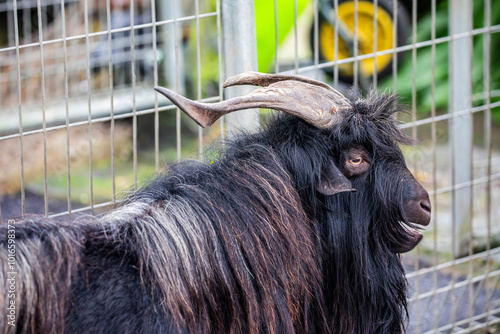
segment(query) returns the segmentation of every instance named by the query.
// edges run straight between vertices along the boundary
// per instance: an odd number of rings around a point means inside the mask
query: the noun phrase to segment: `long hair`
[[[213,163],[185,162],[173,165],[167,172],[127,199],[125,204],[103,217],[76,222],[70,230],[53,221],[40,226],[40,230],[50,231],[51,243],[62,244],[68,232],[75,230],[86,238],[78,242],[65,242],[64,246],[53,247],[42,264],[46,269],[62,263],[69,267],[55,278],[45,270],[35,272],[31,268],[40,264],[40,254],[31,244],[35,239],[38,245],[46,240],[38,235],[16,235],[18,248],[25,256],[21,275],[26,283],[42,282],[34,289],[51,292],[51,280],[56,280],[55,287],[66,293],[61,296],[63,303],[52,297],[42,303],[35,299],[32,308],[27,308],[21,332],[33,333],[40,328],[48,328],[47,332],[82,331],[82,321],[86,332],[101,331],[105,328],[128,331],[142,323],[142,330],[167,330],[173,332],[205,333],[209,332],[252,333],[302,332],[317,325],[305,316],[310,308],[319,311],[315,321],[321,321],[322,309],[320,302],[322,279],[318,254],[319,240],[313,229],[313,221],[306,216],[291,178],[271,149],[250,137],[245,143],[241,140],[226,151],[221,159]],[[146,325],[147,319],[134,319],[136,324],[130,321],[134,300],[124,300],[127,295],[152,301],[149,312],[166,321]],[[18,230],[25,231],[27,222],[19,224]],[[109,304],[99,302],[108,293]],[[31,287],[21,286],[22,295]],[[123,280],[128,280],[131,286],[123,286]],[[42,318],[44,313],[50,313],[52,317]]]
[[[76,271],[81,258],[84,235],[78,227],[59,222],[55,222],[41,217],[27,218],[21,223],[15,223],[11,220],[6,224],[0,225],[0,243],[2,247],[2,253],[0,257],[0,278],[2,282],[0,296],[0,304],[5,314],[0,317],[1,333],[60,333],[64,328],[64,318],[71,290],[72,276]],[[9,230],[15,231],[15,238],[8,238]]]
[[[165,172],[128,198],[122,206],[101,217],[85,219],[67,226],[43,218],[38,222],[22,222],[16,226],[16,244],[21,255],[19,299],[18,333],[32,333],[44,328],[48,332],[78,332],[263,333],[404,333],[406,313],[406,279],[397,253],[409,242],[402,210],[406,190],[399,180],[409,174],[397,144],[408,142],[394,121],[395,98],[372,95],[366,100],[354,98],[353,111],[343,122],[328,130],[318,129],[293,116],[277,115],[260,133],[244,135],[225,145],[226,149],[213,163],[188,161],[174,164]],[[354,146],[362,147],[373,160],[369,172],[350,179],[357,192],[325,196],[316,191],[323,165],[332,159],[342,172],[345,151]],[[2,326],[3,334],[17,331],[10,327]],[[0,233],[4,237],[6,227],[2,225]],[[1,274],[7,268],[2,261]]]
[[[168,172],[131,197],[125,205],[107,216],[103,221],[110,231],[122,231],[137,252],[142,275],[160,296],[163,307],[179,328],[185,328],[190,332],[247,332],[252,333],[284,331],[289,332],[305,324],[304,309],[309,308],[314,295],[320,293],[321,275],[317,258],[317,243],[312,224],[303,211],[299,197],[290,178],[273,152],[267,147],[249,140],[231,146],[221,159],[211,164],[193,162],[174,165]]]
[[[353,110],[339,126],[330,131],[320,130],[288,116],[278,116],[262,136],[275,143],[277,150],[293,176],[305,210],[314,222],[323,243],[321,255],[324,280],[322,302],[328,307],[324,316],[328,319],[326,328],[321,328],[320,332],[343,333],[403,333],[407,324],[407,282],[399,256],[395,250],[404,248],[409,239],[405,224],[412,225],[403,218],[402,207],[407,199],[405,194],[410,193],[400,179],[409,175],[399,144],[413,144],[399,129],[395,114],[402,111],[395,95],[388,96],[371,93],[366,99],[361,99],[354,91]],[[343,154],[350,147],[364,147],[373,158],[369,173],[352,179],[352,187],[358,189],[356,193],[344,193],[333,196],[324,196],[315,191],[314,187],[319,177],[319,166],[332,156],[339,167],[345,158]]]

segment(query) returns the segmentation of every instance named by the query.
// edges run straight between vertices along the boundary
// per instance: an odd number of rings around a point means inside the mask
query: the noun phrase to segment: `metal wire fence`
[[[203,159],[208,143],[243,125],[252,129],[258,125],[258,113],[241,113],[233,119],[223,119],[215,129],[202,130],[154,93],[153,86],[162,84],[193,98],[213,103],[222,99],[222,82],[227,76],[247,70],[302,74],[324,81],[345,92],[352,86],[366,92],[373,88],[399,92],[412,113],[402,118],[404,131],[419,142],[415,149],[406,149],[408,164],[420,182],[430,191],[434,215],[422,243],[413,253],[403,256],[412,290],[409,333],[448,333],[495,332],[500,321],[500,205],[500,75],[496,65],[500,34],[500,5],[492,0],[417,1],[377,0],[212,1],[99,0],[8,0],[0,4],[0,181],[0,220],[35,213],[70,219],[82,213],[96,213],[115,205],[126,192],[139,186],[141,182],[161,171],[163,164],[183,158]],[[226,92],[226,96],[245,93],[240,90]]]

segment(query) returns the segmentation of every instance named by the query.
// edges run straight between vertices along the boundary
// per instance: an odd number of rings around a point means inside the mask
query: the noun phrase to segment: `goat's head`
[[[336,164],[345,176],[352,182],[353,188],[359,190],[359,196],[353,196],[349,199],[351,212],[370,210],[371,224],[370,231],[378,231],[380,239],[385,241],[389,249],[396,253],[403,253],[411,250],[421,241],[422,235],[417,231],[419,226],[427,226],[430,221],[431,207],[427,191],[418,183],[406,166],[399,144],[411,144],[411,140],[406,137],[399,129],[393,115],[399,111],[395,96],[383,96],[372,93],[365,99],[354,97],[352,104],[352,111],[344,114],[342,122],[332,133],[331,143],[334,148]],[[360,209],[352,211],[352,207]],[[342,201],[342,198],[332,200]]]
[[[298,141],[308,141],[307,136],[297,136],[293,139],[287,138],[285,131],[293,124],[283,124],[283,129],[274,129],[274,136],[297,141],[295,147],[301,147],[319,154],[307,152],[316,163],[308,163],[317,171],[308,174],[314,176],[314,180],[300,175],[295,175],[298,190],[305,202],[305,208],[313,208],[309,214],[317,216],[317,197],[307,193],[307,187],[312,183],[316,191],[324,195],[320,206],[331,208],[342,206],[353,216],[361,211],[370,213],[370,225],[375,225],[387,248],[395,253],[402,253],[413,249],[423,237],[414,227],[429,225],[430,219],[430,203],[428,194],[408,170],[398,144],[411,143],[398,129],[393,116],[397,111],[395,97],[380,98],[374,94],[366,99],[356,98],[351,102],[340,93],[326,84],[305,77],[248,72],[228,79],[224,86],[243,85],[257,85],[262,87],[247,95],[212,104],[206,104],[190,100],[162,87],[155,88],[203,127],[209,126],[222,116],[233,111],[251,108],[270,108],[300,117],[306,123],[293,123],[304,129],[296,129],[302,133],[309,131],[318,135],[308,137],[315,147]],[[299,173],[295,161],[289,161],[290,171]],[[353,197],[348,194],[331,195],[359,190]],[[367,230],[372,231],[375,226],[369,226]],[[325,206],[328,201],[337,202]]]

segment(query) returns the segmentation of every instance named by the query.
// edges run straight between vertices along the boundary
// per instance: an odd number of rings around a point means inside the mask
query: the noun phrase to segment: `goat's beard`
[[[324,262],[325,277],[327,277],[325,296],[331,318],[331,325],[334,333],[403,333],[407,317],[406,282],[404,270],[397,251],[414,247],[417,241],[396,219],[390,222],[376,218],[388,216],[380,212],[366,210],[368,200],[363,196],[340,194],[326,199],[325,204],[328,210],[324,219],[324,234],[326,246],[326,258]]]

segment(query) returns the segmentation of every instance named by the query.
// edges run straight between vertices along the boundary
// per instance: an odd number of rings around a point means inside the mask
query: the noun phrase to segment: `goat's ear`
[[[356,190],[352,188],[352,184],[340,171],[335,165],[331,159],[328,160],[322,167],[320,178],[316,188],[319,192],[325,195],[333,195],[342,192],[355,192]]]

